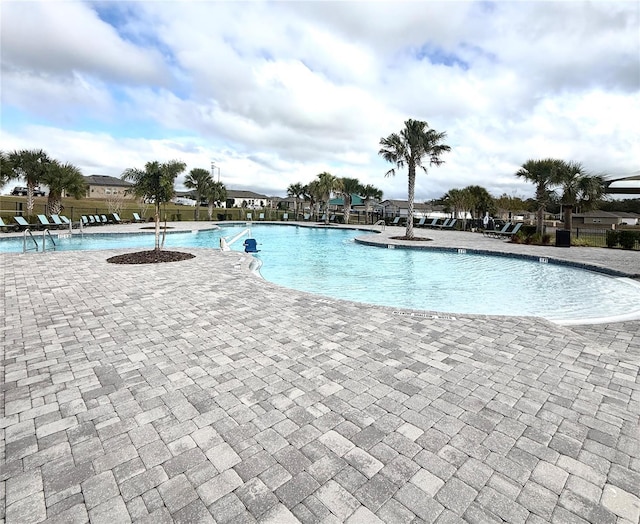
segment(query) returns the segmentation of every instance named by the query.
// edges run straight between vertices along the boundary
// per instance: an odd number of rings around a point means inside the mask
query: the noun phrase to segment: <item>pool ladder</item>
[[[386,224],[384,220],[379,220],[372,226],[381,226],[381,230],[384,231],[386,226]]]
[[[39,247],[38,242],[32,232],[28,227],[24,232],[23,237],[23,253],[33,250],[38,253]],[[49,229],[45,229],[42,233],[42,252],[46,252],[47,238],[48,236],[53,246],[53,250],[56,250],[57,245],[55,240],[51,234]],[[27,247],[27,233],[29,238],[35,247]]]

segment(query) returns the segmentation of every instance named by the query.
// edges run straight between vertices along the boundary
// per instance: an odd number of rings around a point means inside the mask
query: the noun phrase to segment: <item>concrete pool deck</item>
[[[1,496],[4,522],[274,522],[390,522],[637,523],[640,516],[640,454],[638,449],[640,406],[640,321],[566,327],[535,318],[427,314],[329,299],[282,288],[250,275],[248,254],[191,248],[195,259],[146,267],[106,264],[106,257],[132,250],[0,254],[3,292],[0,430],[2,434]],[[504,251],[598,265],[630,274],[638,273],[640,253],[608,249],[519,246],[469,233],[428,231],[433,246]],[[137,231],[140,224],[88,228],[86,232]],[[212,224],[174,223],[175,230],[208,227]],[[402,234],[402,228],[387,228],[380,240]]]

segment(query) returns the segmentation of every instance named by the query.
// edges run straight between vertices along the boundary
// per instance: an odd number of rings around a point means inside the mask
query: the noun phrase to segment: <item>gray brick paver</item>
[[[1,254],[7,310],[1,361],[5,394],[0,428],[4,439],[0,494],[5,500],[5,523],[47,519],[52,522],[119,521],[177,522],[204,521],[234,522],[316,520],[406,522],[528,522],[632,522],[637,519],[640,479],[637,441],[640,395],[637,383],[640,330],[636,322],[561,327],[532,318],[402,316],[390,310],[303,295],[247,277],[245,255],[197,249],[197,257],[183,266],[154,268],[153,279],[140,267],[111,267],[102,252],[43,254],[44,263],[26,268],[23,255]],[[512,246],[462,233],[449,237],[435,231],[433,244],[457,247],[458,238],[477,246],[576,259],[585,256],[621,269],[637,262],[637,253],[575,248],[561,252],[535,246]],[[75,271],[51,274],[47,262],[55,256]],[[50,284],[61,290],[54,301],[41,299]]]

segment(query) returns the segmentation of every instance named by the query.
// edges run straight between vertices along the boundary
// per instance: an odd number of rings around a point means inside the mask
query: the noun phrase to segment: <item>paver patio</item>
[[[0,254],[2,293],[2,413],[1,519],[8,524],[44,522],[271,522],[384,522],[637,523],[640,518],[639,416],[640,321],[565,327],[535,318],[424,314],[335,300],[281,288],[250,274],[248,254],[184,248],[197,256],[185,262],[139,266],[108,265],[107,256],[127,251]],[[491,249],[558,253],[578,259],[588,252],[590,262],[633,273],[640,265],[638,252],[521,247],[492,240]],[[490,246],[476,237],[438,231],[432,235],[439,245]]]

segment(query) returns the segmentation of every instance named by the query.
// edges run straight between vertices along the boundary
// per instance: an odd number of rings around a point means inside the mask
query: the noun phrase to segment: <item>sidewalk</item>
[[[65,522],[272,522],[388,522],[637,523],[640,516],[640,456],[638,446],[640,406],[640,322],[565,328],[537,318],[461,316],[400,315],[395,309],[334,300],[282,288],[253,276],[248,269],[250,257],[243,253],[191,248],[195,259],[146,267],[106,264],[107,256],[128,251],[0,254],[2,305],[1,419],[2,457],[0,495],[5,523]],[[502,250],[602,264],[614,269],[637,267],[639,253],[595,249],[518,246],[468,233],[429,231],[434,246]],[[96,233],[137,228],[132,225],[95,227]],[[403,230],[387,228],[381,242]],[[174,223],[191,230],[194,223]]]

